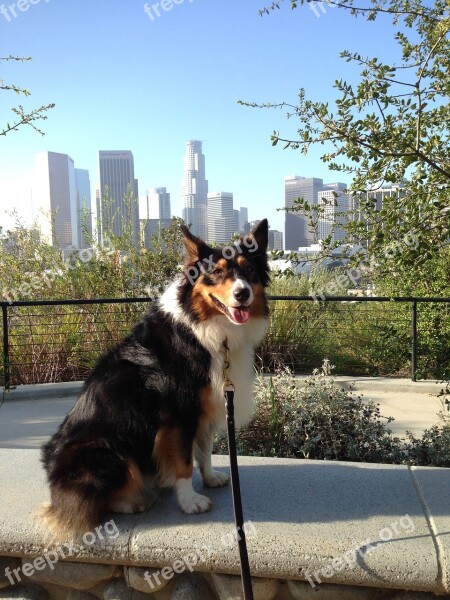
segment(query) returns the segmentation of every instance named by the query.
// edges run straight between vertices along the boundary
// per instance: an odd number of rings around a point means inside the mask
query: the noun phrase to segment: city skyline
[[[152,188],[140,197],[138,190],[139,182],[134,176],[134,156],[130,150],[104,150],[98,152],[100,185],[96,189],[96,221],[85,218],[90,212],[91,203],[89,191],[90,179],[88,170],[75,168],[73,159],[67,154],[60,154],[47,151],[36,155],[34,212],[53,213],[54,242],[64,248],[83,248],[87,245],[86,230],[90,236],[95,226],[99,245],[107,245],[110,241],[105,238],[104,229],[112,231],[114,235],[121,236],[128,226],[135,246],[139,243],[140,224],[146,226],[145,239],[161,225],[167,227],[172,216],[170,195],[166,187]],[[353,206],[354,200],[346,191],[347,185],[341,182],[325,183],[320,178],[291,175],[284,177],[285,196],[284,200],[286,209],[292,207],[296,198],[302,197],[308,204],[323,207],[325,212],[318,220],[316,231],[311,233],[307,216],[285,211],[285,223],[282,231],[270,226],[272,234],[271,245],[273,249],[295,250],[316,244],[333,232],[332,241],[341,241],[344,237],[343,225],[348,221],[346,214]],[[190,139],[185,145],[183,189],[186,207],[182,214],[194,233],[206,241],[222,244],[228,242],[235,233],[243,233],[248,230],[248,207],[233,208],[233,192],[207,192],[209,183],[206,179],[205,156],[202,152],[202,142]],[[47,223],[39,222],[44,234],[51,239],[50,222],[47,218]]]
[[[90,173],[92,199],[97,185],[97,148],[131,148],[135,157],[135,173],[142,190],[163,186],[171,193],[172,213],[181,216],[182,206],[180,169],[183,159],[178,150],[187,139],[201,139],[208,158],[208,177],[212,190],[232,190],[236,206],[248,206],[250,220],[268,217],[272,227],[281,230],[285,214],[276,210],[283,207],[283,177],[290,172],[312,173],[326,180],[341,180],[342,176],[329,171],[315,151],[307,156],[271,145],[270,136],[275,129],[295,138],[295,122],[288,121],[284,111],[253,109],[238,105],[237,100],[265,102],[285,100],[295,104],[300,84],[313,97],[333,100],[333,73],[340,73],[351,82],[356,74],[339,59],[340,51],[348,45],[369,56],[376,53],[380,60],[393,60],[396,45],[387,34],[386,22],[367,23],[355,20],[343,11],[330,11],[318,17],[306,7],[291,11],[287,2],[282,9],[264,17],[259,16],[260,0],[250,0],[244,4],[231,0],[208,3],[204,0],[182,4],[152,21],[143,11],[142,2],[131,0],[119,11],[104,0],[89,5],[89,22],[77,3],[40,3],[10,21],[0,18],[0,31],[6,55],[32,56],[31,63],[2,63],[2,79],[30,90],[31,96],[22,99],[26,109],[52,102],[57,104],[41,127],[46,134],[43,138],[30,128],[23,128],[5,137],[2,144],[4,151],[0,167],[0,224],[9,228],[14,221],[3,213],[16,207],[25,221],[31,220],[31,181],[35,154],[47,149],[62,153],[67,152]],[[214,31],[216,36],[227,35],[227,52],[218,44],[205,44],[207,31]],[[99,30],[109,31],[110,46],[107,61],[102,60],[105,48]],[[5,120],[12,105],[22,102],[5,92]],[[123,18],[134,35],[123,44]],[[337,30],[352,31],[348,41],[334,35]],[[86,31],[90,41],[87,45],[79,43],[79,31]],[[311,46],[315,48],[314,61],[304,60]],[[381,34],[383,38],[383,48],[373,43]],[[277,44],[267,44],[267,39],[278,39]],[[316,44],[319,35],[324,44]]]
[[[53,215],[52,222],[39,222],[44,235],[63,248],[83,248],[87,246],[87,239],[95,227],[98,243],[103,246],[109,245],[109,231],[119,237],[128,231],[135,245],[139,244],[141,227],[145,226],[145,243],[148,248],[151,236],[160,226],[167,227],[172,216],[171,196],[166,187],[152,188],[139,197],[139,182],[134,176],[134,154],[129,150],[103,150],[98,152],[100,186],[96,190],[96,219],[85,219],[90,214],[90,178],[88,170],[75,168],[73,159],[67,154],[47,152],[36,154],[34,211]],[[356,208],[356,201],[343,182],[324,183],[321,178],[290,175],[284,177],[284,199],[285,209],[293,208],[296,198],[302,198],[312,207],[316,206],[322,210],[311,214],[318,219],[315,229],[311,229],[310,217],[285,210],[285,222],[282,231],[268,225],[272,234],[271,249],[294,251],[320,243],[331,235],[331,242],[339,242],[345,239],[345,225],[349,219],[348,211]],[[255,220],[248,223],[248,207],[234,208],[234,196],[232,192],[208,192],[208,181],[206,177],[206,161],[200,140],[190,140],[185,143],[185,148],[182,191],[185,202],[183,217],[193,233],[209,243],[226,244],[237,233],[245,233]],[[400,185],[388,185],[377,196],[377,207],[381,209],[381,196],[398,192]]]

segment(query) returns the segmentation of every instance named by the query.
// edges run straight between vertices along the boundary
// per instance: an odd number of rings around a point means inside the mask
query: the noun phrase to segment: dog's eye
[[[246,265],[244,268],[244,272],[246,275],[250,275],[254,272],[254,268],[250,265]]]
[[[220,268],[215,268],[211,273],[212,275],[217,276],[221,276],[223,274],[223,270]]]

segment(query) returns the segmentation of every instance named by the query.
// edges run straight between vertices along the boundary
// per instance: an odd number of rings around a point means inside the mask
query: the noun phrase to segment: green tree
[[[31,110],[25,109],[23,105],[10,108],[14,115],[14,122],[8,122],[0,127],[0,135],[4,136],[12,131],[16,131],[22,126],[27,125],[31,126],[35,131],[42,135],[45,135],[36,123],[47,119],[47,111],[53,108],[56,104],[50,103]],[[7,92],[12,92],[20,96],[26,97],[30,96],[30,92],[24,88],[13,84],[9,84],[0,79],[0,89]],[[6,57],[0,57],[0,62],[5,62],[16,61],[21,63],[31,61],[31,57],[20,57],[11,55]]]
[[[306,154],[312,146],[325,146],[321,158],[330,169],[352,175],[353,181],[349,188],[355,199],[356,208],[346,227],[346,243],[360,242],[360,249],[350,260],[369,269],[379,278],[389,275],[396,277],[400,271],[409,273],[408,284],[430,276],[430,262],[441,255],[444,262],[438,270],[448,272],[449,253],[442,250],[448,246],[450,217],[450,114],[449,105],[450,83],[450,5],[444,0],[435,0],[434,4],[420,0],[370,0],[366,8],[358,6],[358,0],[326,0],[328,4],[373,22],[382,12],[391,15],[401,55],[400,64],[387,64],[377,58],[366,57],[346,50],[341,53],[342,58],[360,66],[360,78],[356,84],[338,78],[333,84],[339,95],[334,103],[310,100],[304,89],[299,90],[298,103],[261,104],[240,102],[245,105],[269,108],[284,108],[297,120],[298,128],[294,136],[284,135],[277,131],[272,133],[272,144],[294,149]],[[379,189],[385,183],[401,183],[404,193],[385,199],[382,208],[376,206],[371,193]],[[303,199],[298,199],[293,209],[308,214],[312,228],[321,213],[307,204]],[[322,256],[329,256],[333,248],[343,242],[333,243],[331,235],[325,240]],[[281,6],[281,1],[259,11],[263,14]],[[291,1],[292,9],[308,3]],[[435,288],[442,283],[441,278]]]

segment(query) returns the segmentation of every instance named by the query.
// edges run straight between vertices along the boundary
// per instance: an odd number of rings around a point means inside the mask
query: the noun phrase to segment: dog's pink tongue
[[[231,315],[233,320],[237,323],[242,324],[248,321],[250,312],[249,307],[233,307],[229,306],[228,309]]]

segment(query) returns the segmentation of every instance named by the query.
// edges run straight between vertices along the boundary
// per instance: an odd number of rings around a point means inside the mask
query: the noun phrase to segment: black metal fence
[[[418,378],[450,378],[450,298],[380,297],[329,297],[319,300],[310,296],[270,296],[271,318],[269,330],[257,353],[258,367],[269,371],[286,365],[297,372],[309,372],[322,364],[324,358],[328,358],[336,367],[335,372],[351,375],[373,375],[410,376],[414,382]],[[18,384],[69,381],[84,379],[100,354],[119,340],[137,322],[152,298],[111,299],[1,302],[2,318],[1,342],[3,350],[3,360],[0,366],[0,381],[6,389]]]

